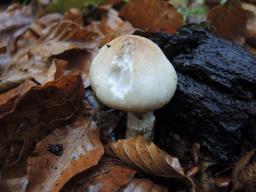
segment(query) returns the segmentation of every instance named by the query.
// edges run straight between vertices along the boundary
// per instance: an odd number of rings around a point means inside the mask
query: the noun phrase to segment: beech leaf
[[[85,28],[89,30],[89,31],[93,31],[97,32],[100,36],[101,37],[100,46],[102,46],[114,39],[122,35],[132,35],[135,30],[132,25],[128,22],[123,20],[118,16],[118,12],[111,8],[105,7],[100,7],[101,17],[102,17],[101,21],[93,21],[90,25]]]
[[[166,187],[158,185],[147,179],[137,179],[135,178],[130,181],[130,183],[120,192],[168,192],[168,189]]]
[[[48,135],[76,114],[81,108],[84,94],[84,90],[80,76],[74,75],[64,76],[56,81],[49,82],[42,86],[35,86],[25,93],[17,98],[13,104],[0,116],[0,165],[2,178],[19,177],[26,174],[26,159],[33,149],[35,144],[43,137]]]
[[[34,82],[29,80],[26,80],[17,87],[1,94],[0,95],[0,117],[5,113],[9,112],[14,106],[17,100],[27,92],[29,91],[31,87],[36,86],[36,82],[35,84]]]
[[[255,34],[256,31],[254,27],[255,26],[256,14],[256,6],[248,3],[242,3],[236,0],[232,0],[222,5],[219,5],[210,10],[208,14],[208,19],[215,28],[214,33],[218,36],[230,40],[239,44],[244,44],[248,38],[256,38]]]
[[[110,154],[114,155],[127,164],[140,170],[153,175],[169,178],[172,178],[183,182],[189,185],[191,184],[190,180],[185,176],[182,168],[177,158],[171,156],[164,151],[160,149],[153,143],[148,143],[143,137],[139,136],[140,137],[121,140],[119,140],[110,144]]]
[[[99,130],[91,119],[82,117],[70,125],[66,125],[64,129],[59,129],[55,130],[52,134],[45,138],[37,144],[35,152],[38,155],[28,158],[28,175],[29,181],[26,192],[34,191],[49,192],[58,192],[70,178],[79,173],[97,164],[103,154],[103,147],[99,139]],[[60,153],[52,153],[47,150],[47,146],[52,145],[56,145],[56,142],[59,146],[63,146],[63,151]]]
[[[0,64],[2,65],[6,65],[9,61],[11,58],[9,54],[12,50],[13,48],[13,44],[14,40],[18,34],[17,31],[23,31],[27,29],[33,21],[31,7],[27,6],[22,6],[18,4],[11,4],[5,11],[1,12],[0,13],[0,24],[1,22],[0,29]]]
[[[121,17],[122,17],[130,22],[133,26],[147,31],[154,32],[162,31],[169,32],[175,32],[178,28],[182,26],[183,22],[183,17],[178,13],[176,9],[169,1],[161,0],[129,0],[127,4],[121,9],[120,13]]]
[[[132,179],[136,172],[136,171],[131,168],[130,168],[123,164],[118,160],[113,159],[109,158],[103,158],[98,165],[91,170],[83,173],[73,179],[67,184],[62,191],[63,192],[68,192],[70,191],[77,192],[92,191],[94,188],[96,191],[107,192],[112,192],[119,191],[120,188],[125,185]]]
[[[76,49],[83,50],[92,50],[97,46],[97,42],[96,38],[95,33],[88,31],[74,22],[63,20],[65,21],[55,22],[46,28],[42,27],[36,27],[29,29],[39,36],[31,42],[26,42],[30,39],[34,39],[30,36],[29,37],[23,36],[19,37],[17,44],[26,44],[26,46],[19,49],[17,53],[13,55],[8,65],[6,65],[4,70],[1,75],[1,79],[9,80],[10,81],[14,79],[25,78],[29,78],[33,77],[36,81],[42,84],[46,81],[48,70],[52,63],[50,57],[58,55],[64,52]]]

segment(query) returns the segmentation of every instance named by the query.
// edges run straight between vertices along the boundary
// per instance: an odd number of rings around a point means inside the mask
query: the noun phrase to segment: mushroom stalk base
[[[145,139],[149,140],[153,140],[153,130],[155,121],[155,117],[153,113],[154,112],[142,113],[133,113],[129,112],[128,114],[127,121],[127,125],[126,138],[135,137],[139,135],[143,136]]]

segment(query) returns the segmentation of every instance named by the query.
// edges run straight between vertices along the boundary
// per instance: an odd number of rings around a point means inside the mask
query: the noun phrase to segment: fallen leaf
[[[61,22],[63,19],[68,20],[72,20],[70,19],[66,19],[62,14],[58,13],[49,13],[51,14],[47,14],[42,16],[36,20],[36,23],[38,23],[43,26],[46,27],[51,25],[57,22]]]
[[[27,175],[24,176],[19,178],[10,179],[6,180],[0,180],[0,191],[5,192],[24,192],[27,184],[28,182]]]
[[[215,29],[214,33],[218,36],[230,40],[239,44],[244,44],[246,39],[248,36],[248,28],[250,28],[251,23],[252,23],[252,19],[256,17],[256,12],[254,13],[251,8],[248,8],[248,3],[242,3],[236,0],[232,0],[222,5],[219,5],[210,10],[208,14],[208,19],[215,28]],[[254,7],[253,5],[249,6],[250,7]]]
[[[103,147],[99,139],[99,130],[95,124],[92,120],[85,117],[80,117],[79,119],[70,125],[66,125],[64,129],[59,129],[55,130],[52,134],[45,138],[37,144],[35,152],[37,156],[29,157],[28,160],[28,176],[29,180],[26,191],[28,192],[32,191],[51,192],[59,192],[66,182],[75,175],[97,164],[103,154]],[[47,145],[56,144],[63,146],[63,155],[50,153],[47,149]]]
[[[178,159],[169,155],[164,151],[160,149],[153,143],[149,143],[145,141],[143,137],[139,136],[140,137],[134,138],[126,139],[111,143],[109,153],[117,157],[124,162],[129,165],[147,173],[158,176],[175,179],[183,182],[186,184],[191,185],[190,180],[185,176],[182,168],[180,164]]]
[[[255,50],[256,46],[256,5],[255,1],[254,4],[246,3],[243,2],[242,5],[243,9],[250,11],[250,12],[254,15],[249,18],[251,19],[248,19],[246,27],[247,35],[246,39],[246,43],[253,47]],[[253,51],[250,52],[254,53]]]
[[[62,60],[67,62],[67,65],[58,65],[61,63],[56,63],[56,61],[53,63],[58,64],[56,73],[58,71],[60,76],[61,71],[65,74],[80,74],[83,80],[84,87],[86,88],[90,86],[89,75],[89,71],[90,65],[94,56],[96,51],[89,52],[85,50],[79,50],[75,49],[77,50],[71,50],[63,53],[59,55],[54,57],[55,58]]]
[[[191,178],[195,176],[197,174],[199,174],[197,173],[201,170],[200,169],[199,167],[192,167],[188,172],[187,170],[186,176]]]
[[[84,22],[83,20],[83,16],[82,12],[78,9],[74,8],[72,8],[70,9],[64,13],[64,19],[67,20],[71,20],[76,23],[80,25],[81,26],[83,26]]]
[[[34,82],[29,80],[26,80],[17,87],[1,94],[0,95],[0,118],[2,114],[10,111],[14,106],[17,100],[23,95],[31,89],[31,87],[36,86],[36,82],[35,84]]]
[[[44,137],[48,135],[57,128],[68,121],[72,117],[81,109],[84,94],[84,90],[80,76],[74,75],[64,76],[56,81],[50,82],[42,86],[38,86],[32,87],[29,91],[17,98],[13,107],[6,112],[1,114],[0,119],[0,166],[2,178],[10,178],[23,176],[26,172],[26,159],[33,149],[35,144]]]
[[[45,81],[48,82],[48,81],[52,81],[56,80],[62,76],[64,75],[65,71],[66,67],[67,69],[68,62],[64,60],[57,59],[53,59],[52,64],[49,69],[47,73],[47,77]]]
[[[255,159],[256,155],[255,150],[253,150],[249,152],[238,161],[235,166],[233,170],[232,177],[233,191],[236,192],[244,191],[247,192],[254,192],[256,187],[256,163]]]
[[[95,34],[84,29],[84,28],[73,22],[64,20],[65,21],[58,22],[44,28],[35,29],[36,27],[29,30],[37,30],[33,32],[39,36],[31,42],[23,42],[32,37],[30,35],[29,37],[23,36],[19,37],[17,44],[22,44],[27,46],[24,47],[19,49],[19,50],[12,58],[1,74],[1,79],[12,81],[13,79],[22,78],[34,78],[37,82],[41,83],[45,82],[45,78],[48,71],[48,69],[51,65],[51,57],[62,53],[68,51],[76,49],[83,50],[93,50],[97,46],[97,42]]]
[[[127,4],[122,8],[120,12],[120,16],[131,23],[134,27],[142,29],[146,31],[155,32],[161,31],[170,32],[176,32],[177,28],[181,27],[183,23],[183,17],[178,13],[176,9],[169,1],[163,0],[129,0]]]
[[[100,6],[99,11],[101,16],[101,20],[99,21],[94,21],[89,25],[85,28],[89,30],[89,31],[93,31],[97,32],[100,36],[101,37],[100,46],[102,46],[114,39],[122,35],[127,35],[132,34],[135,30],[132,25],[128,22],[124,21],[118,16],[118,12],[108,6]]]
[[[147,179],[137,179],[135,178],[130,181],[130,183],[120,192],[166,192],[169,190],[166,187],[158,185]]]
[[[215,185],[219,188],[227,188],[231,183],[231,178],[229,177],[216,177],[215,179],[214,177]]]
[[[80,175],[76,177],[67,184],[62,191],[63,192],[67,192],[71,191],[76,192],[92,191],[111,192],[115,192],[119,191],[121,187],[125,186],[133,177],[135,175],[136,171],[128,167],[117,160],[108,158],[103,158],[98,165],[88,172],[85,172]]]
[[[13,44],[15,36],[17,36],[17,31],[25,31],[33,21],[32,13],[31,11],[31,7],[27,6],[22,6],[18,4],[12,4],[4,11],[0,13],[0,24],[1,22],[0,31],[0,50],[1,48],[0,55],[0,62],[1,68],[8,63],[11,58],[9,54],[13,49]]]
[[[33,22],[33,18],[31,12],[31,7],[27,6],[22,6],[18,4],[12,4],[4,11],[0,13],[0,24],[1,22],[0,31],[1,34],[5,33],[9,33],[22,27],[27,26]]]

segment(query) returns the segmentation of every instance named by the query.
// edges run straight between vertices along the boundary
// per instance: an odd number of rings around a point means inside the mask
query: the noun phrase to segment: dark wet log
[[[157,112],[156,140],[161,141],[163,145],[168,146],[168,132],[170,131],[199,140],[202,145],[207,147],[215,156],[224,161],[232,160],[244,150],[250,149],[256,146],[256,58],[246,50],[238,45],[223,39],[217,38],[201,26],[197,25],[190,25],[180,29],[176,35],[160,33],[148,34],[150,33],[137,32],[137,34],[148,37],[158,44],[172,63],[178,74],[178,87],[175,96],[168,105]]]

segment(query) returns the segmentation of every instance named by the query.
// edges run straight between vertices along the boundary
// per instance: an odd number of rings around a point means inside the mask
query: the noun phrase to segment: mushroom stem
[[[127,127],[126,134],[126,138],[135,137],[139,135],[143,136],[145,139],[149,140],[153,140],[153,130],[155,121],[155,117],[153,113],[154,112],[140,113],[136,113],[128,112],[127,121]]]

